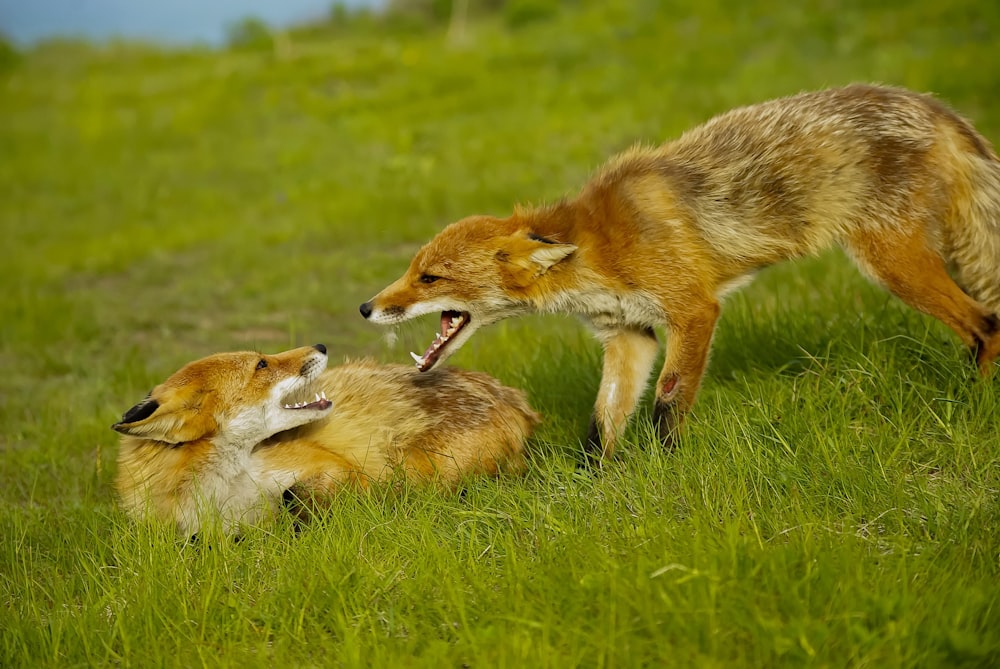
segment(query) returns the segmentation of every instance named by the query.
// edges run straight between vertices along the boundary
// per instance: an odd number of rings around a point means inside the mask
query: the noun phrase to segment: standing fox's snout
[[[431,344],[422,355],[411,353],[418,369],[427,372],[460,348],[477,329],[508,317],[529,313],[546,290],[545,283],[553,266],[570,257],[578,248],[572,244],[562,243],[535,233],[528,222],[516,214],[506,219],[479,216],[464,219],[449,226],[417,253],[405,274],[359,308],[361,315],[370,322],[382,325],[392,325],[431,313],[440,313],[440,328]]]
[[[471,312],[462,308],[465,304],[454,296],[434,299],[433,295],[424,296],[418,291],[408,292],[404,289],[396,289],[398,284],[405,280],[405,276],[370,301],[362,304],[359,309],[364,318],[378,324],[390,325],[430,313],[440,312],[440,328],[431,344],[423,355],[410,353],[419,371],[427,371],[448,357],[462,345],[481,324],[482,316],[474,318]],[[424,285],[446,280],[442,277],[432,277],[434,281],[423,280]]]

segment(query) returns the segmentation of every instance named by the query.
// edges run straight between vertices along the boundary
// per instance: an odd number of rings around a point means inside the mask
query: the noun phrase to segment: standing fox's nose
[[[313,346],[313,348],[322,354],[327,354],[327,347],[323,344],[317,344]]]
[[[372,307],[370,302],[367,302],[360,305],[359,309],[362,316],[367,319],[371,315],[372,311]]]

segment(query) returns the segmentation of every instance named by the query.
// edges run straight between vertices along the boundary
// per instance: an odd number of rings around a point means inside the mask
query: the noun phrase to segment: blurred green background
[[[127,538],[132,528],[115,511],[111,487],[116,438],[107,426],[181,363],[228,348],[270,351],[324,341],[333,358],[371,354],[385,361],[408,362],[407,350],[421,350],[434,332],[430,321],[403,328],[395,347],[357,315],[357,306],[403,271],[415,250],[449,221],[473,213],[508,214],[516,203],[543,203],[574,192],[608,156],[637,142],[661,143],[724,109],[801,91],[866,81],[934,92],[975,123],[985,137],[1000,138],[1000,3],[982,1],[492,0],[467,2],[467,12],[445,0],[391,2],[386,10],[331,9],[328,19],[280,31],[252,18],[233,24],[224,49],[53,40],[28,48],[0,47],[0,519],[4,546],[0,603],[6,633],[0,664],[61,666],[137,662],[127,651],[145,643],[165,664],[205,663],[204,647],[226,648],[245,664],[268,662],[267,635],[258,638],[241,615],[259,599],[215,600],[215,575],[221,563],[202,556],[177,558],[169,538],[157,537],[146,569],[180,558],[200,593],[147,610],[133,627],[122,617],[108,628],[97,626],[105,606],[128,599],[136,584],[93,566],[130,560],[138,572],[148,545]],[[672,653],[700,666],[987,665],[999,658],[996,380],[972,390],[956,338],[939,325],[909,311],[858,276],[839,252],[770,271],[727,305],[701,402],[682,452],[671,461],[643,439],[641,426],[603,480],[580,483],[571,474],[599,374],[599,350],[575,321],[558,317],[520,319],[483,331],[453,359],[527,390],[547,419],[535,444],[534,473],[496,502],[513,519],[548,492],[596,485],[596,496],[639,494],[659,484],[648,471],[684,486],[723,486],[692,514],[709,564],[734,566],[735,614],[709,588],[692,595],[691,609],[712,614],[685,616],[666,594],[642,614],[668,616],[682,633],[654,652],[656,635],[613,620],[581,641],[560,637],[558,605],[550,611],[544,644],[529,626],[506,648],[497,635],[515,620],[561,596],[567,626],[584,629],[594,612],[566,602],[587,591],[561,578],[571,557],[523,547],[546,579],[536,592],[530,569],[478,573],[464,550],[435,554],[443,571],[427,578],[455,578],[480,626],[430,648],[401,640],[376,624],[343,636],[352,623],[318,617],[304,634],[340,624],[319,646],[348,664],[421,661],[493,666],[535,659],[538,666],[663,662]],[[799,488],[779,484],[769,501],[718,482],[742,478],[712,468],[771,447],[785,479],[826,491],[822,460],[860,451],[859,475],[843,485],[838,501],[795,512],[800,527],[858,526],[891,507],[899,514],[898,541],[922,541],[899,556],[855,546],[854,530],[803,539],[777,556],[762,544],[748,553],[773,569],[776,622],[765,624],[753,594],[765,584],[741,569],[751,516],[800,504]],[[608,546],[627,563],[660,557],[678,538],[669,515],[643,517],[660,542],[600,522],[585,499],[566,500],[562,527],[587,561],[586,547]],[[481,509],[418,494],[395,513],[392,505],[338,511],[346,521],[386,523],[400,534],[386,539],[387,561],[408,528],[460,522]],[[248,561],[289,556],[306,566],[339,548],[257,536],[259,553],[222,553],[245,568],[247,581],[268,582]],[[919,498],[940,513],[955,511],[971,554],[886,499]],[[219,638],[174,630],[165,642],[154,623],[198,600],[195,610],[220,626]],[[913,593],[904,556],[945,551],[929,568],[935,591]],[[815,598],[801,589],[811,581],[780,580],[811,559],[844,575],[818,584]],[[399,615],[435,625],[440,611],[421,611],[422,591],[393,591]],[[637,596],[616,588],[620,574],[605,564],[591,575],[624,608]],[[888,591],[870,601],[808,606],[882,581]],[[514,523],[502,524],[498,545],[521,546]],[[735,494],[742,512],[730,517],[715,506]],[[272,596],[302,599],[301,585],[279,586]],[[656,488],[650,500],[671,505],[678,491]],[[281,645],[297,662],[318,656]],[[810,633],[834,626],[837,632],[809,643]],[[835,622],[863,619],[868,633]],[[927,486],[952,484],[940,499]],[[808,447],[790,448],[788,429]],[[865,478],[886,463],[880,483]],[[783,537],[777,515],[771,540]],[[362,594],[350,605],[368,611]]]

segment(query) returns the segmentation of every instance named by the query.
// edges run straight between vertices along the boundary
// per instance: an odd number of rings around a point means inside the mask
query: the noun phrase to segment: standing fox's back
[[[616,191],[652,222],[681,217],[695,227],[706,251],[720,260],[723,280],[778,260],[815,252],[856,233],[874,233],[908,219],[927,226],[933,245],[949,256],[975,238],[977,246],[1000,238],[1000,223],[988,216],[969,215],[976,208],[1000,212],[1000,163],[991,145],[969,123],[934,98],[900,89],[861,85],[803,94],[731,110],[683,134],[680,138],[657,148],[635,148],[614,159],[588,187],[597,198]],[[966,277],[965,286],[1000,312],[1000,298],[995,285],[1000,246],[986,254],[993,262]],[[994,285],[976,278],[988,274]],[[981,227],[992,226],[992,239]]]

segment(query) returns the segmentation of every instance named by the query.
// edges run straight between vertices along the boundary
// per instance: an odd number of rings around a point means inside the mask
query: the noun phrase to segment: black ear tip
[[[132,423],[147,418],[159,408],[159,404],[155,399],[147,398],[131,408],[124,414],[121,421],[116,426],[121,427],[127,423]]]
[[[559,243],[550,239],[534,233],[529,232],[528,236],[531,240],[545,244],[554,245]]]

